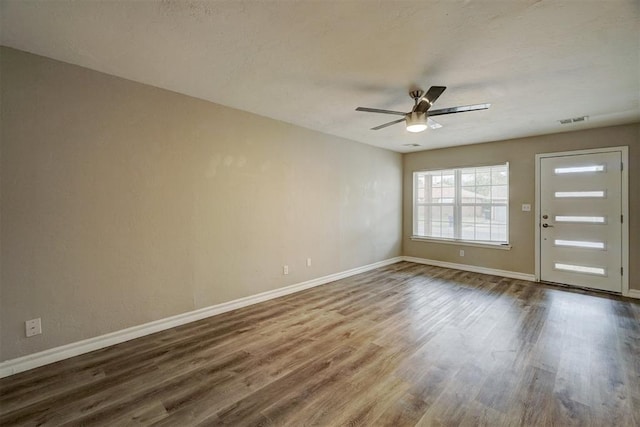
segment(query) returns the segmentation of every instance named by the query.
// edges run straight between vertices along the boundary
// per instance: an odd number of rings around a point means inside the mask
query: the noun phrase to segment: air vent
[[[569,124],[573,123],[584,122],[588,120],[588,116],[580,116],[582,117],[578,117],[572,118],[559,120],[560,124]]]
[[[420,147],[420,145],[415,143],[410,143],[408,144],[403,144],[403,146],[408,147]]]

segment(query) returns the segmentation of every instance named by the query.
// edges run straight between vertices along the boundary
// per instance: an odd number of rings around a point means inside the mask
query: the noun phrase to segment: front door
[[[538,223],[540,229],[539,238],[540,280],[616,292],[622,292],[622,154],[618,151],[585,154],[561,155],[540,158],[539,193],[540,205]]]

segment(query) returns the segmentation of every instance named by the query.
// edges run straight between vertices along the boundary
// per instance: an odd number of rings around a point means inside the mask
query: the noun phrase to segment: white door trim
[[[612,147],[571,151],[536,154],[535,161],[535,280],[540,282],[541,274],[540,243],[540,199],[541,159],[543,158],[584,154],[592,154],[610,152],[621,152],[623,168],[622,173],[622,212],[624,219],[622,225],[622,265],[623,269],[622,280],[622,295],[629,296],[629,194],[628,171],[628,146],[619,146],[617,147]]]

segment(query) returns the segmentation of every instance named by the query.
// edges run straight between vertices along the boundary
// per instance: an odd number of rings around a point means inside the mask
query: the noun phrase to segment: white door
[[[579,154],[540,158],[539,190],[540,210],[539,224],[540,280],[567,284],[615,292],[622,292],[622,155],[620,151],[587,154]]]

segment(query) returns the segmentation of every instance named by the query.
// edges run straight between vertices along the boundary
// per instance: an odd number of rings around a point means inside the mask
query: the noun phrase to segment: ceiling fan
[[[428,127],[435,129],[443,127],[429,117],[433,116],[488,109],[492,105],[487,103],[453,107],[435,110],[430,110],[431,106],[440,96],[445,91],[446,87],[440,86],[431,86],[427,92],[420,90],[413,90],[409,94],[414,101],[414,107],[409,113],[374,108],[360,107],[356,108],[356,111],[370,112],[405,116],[403,118],[396,120],[371,128],[371,130],[378,130],[406,120],[406,129],[410,132],[422,132]]]

